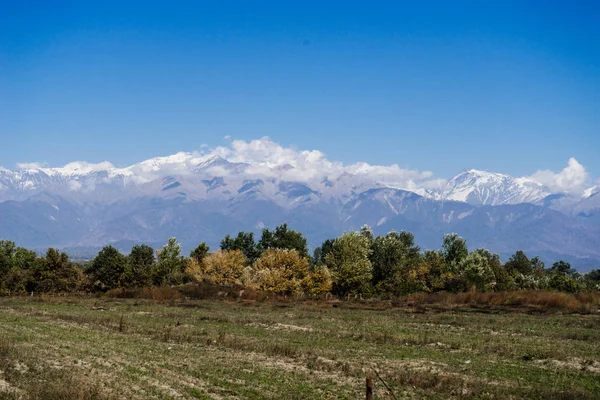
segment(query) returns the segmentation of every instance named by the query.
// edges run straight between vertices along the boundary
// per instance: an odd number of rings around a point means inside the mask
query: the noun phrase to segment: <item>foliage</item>
[[[185,269],[187,265],[187,260],[181,254],[181,246],[174,237],[171,237],[166,245],[160,250],[156,250],[157,258],[157,263],[153,265],[152,272],[152,280],[155,285],[170,284],[182,284],[185,280]]]
[[[313,263],[316,265],[325,265],[325,258],[332,250],[335,239],[328,239],[323,242],[321,246],[315,248],[313,255]]]
[[[205,257],[200,262],[195,258],[191,258],[185,271],[199,282],[205,281],[221,285],[245,285],[248,280],[248,274],[246,266],[247,260],[243,253],[239,250],[228,250],[230,251],[219,250]]]
[[[519,250],[505,263],[505,268],[508,273],[512,276],[516,276],[519,274],[528,275],[532,273],[533,267],[532,262],[523,251]]]
[[[258,244],[259,248],[263,251],[270,249],[281,249],[296,250],[301,258],[308,258],[308,251],[307,240],[301,233],[288,228],[287,224],[282,224],[284,225],[277,226],[273,232],[266,228],[263,229],[261,238]]]
[[[451,233],[444,236],[443,241],[443,246],[442,253],[444,257],[446,263],[452,272],[458,272],[461,265],[468,256],[468,250],[465,239],[462,238],[455,233]]]
[[[565,274],[555,273],[550,277],[549,284],[549,288],[556,290],[571,293],[576,293],[580,292],[583,288],[580,282],[573,278]]]
[[[493,257],[489,251],[483,249],[479,249],[470,253],[464,260],[461,266],[462,272],[464,274],[468,286],[467,289],[483,292],[491,290],[496,284],[494,272],[490,264]]]
[[[444,236],[441,250],[420,251],[411,232],[392,232],[375,237],[370,227],[365,224],[359,231],[346,233],[337,238],[324,241],[314,252],[314,259],[308,256],[307,242],[301,233],[291,230],[284,224],[272,230],[264,229],[260,241],[256,243],[252,232],[239,232],[235,238],[228,235],[221,242],[221,250],[211,253],[205,242],[200,243],[186,258],[181,253],[181,247],[174,237],[161,249],[156,251],[146,245],[135,245],[127,257],[112,246],[105,246],[91,262],[82,264],[84,269],[70,261],[66,253],[50,248],[42,258],[10,241],[0,240],[0,295],[29,292],[60,292],[121,290],[166,285],[179,285],[191,279],[217,286],[246,286],[280,294],[303,294],[316,295],[330,292],[337,295],[398,296],[420,292],[501,292],[519,290],[550,290],[574,293],[589,291],[600,291],[600,270],[594,270],[585,275],[578,274],[566,261],[557,261],[548,270],[538,257],[530,258],[522,251],[518,251],[503,265],[498,255],[484,249],[469,252],[466,241],[455,233]]]
[[[81,268],[74,266],[70,261],[67,254],[52,248],[48,248],[46,257],[37,259],[32,271],[32,281],[34,282],[32,290],[43,292],[74,292],[86,289],[89,284]]]
[[[571,265],[567,262],[561,260],[559,261],[554,263],[550,269],[550,272],[555,274],[566,275],[572,275],[575,271],[571,269]]]
[[[426,285],[421,279],[416,278],[423,275],[425,265],[419,262],[419,247],[414,244],[414,235],[404,231],[399,233],[393,231],[384,236],[378,236],[371,241],[371,254],[369,258],[372,265],[373,283],[380,291],[398,294],[407,293],[418,290],[422,290]],[[368,231],[363,228],[362,235],[369,239]]]
[[[147,245],[134,245],[127,259],[127,263],[125,267],[125,270],[121,278],[121,287],[141,287],[149,285],[151,282],[151,275],[156,261],[153,248]]]
[[[262,256],[252,265],[253,273],[252,281],[258,289],[273,292],[280,294],[304,294],[306,290],[311,288],[312,284],[309,269],[309,264],[306,258],[301,257],[299,253],[294,249],[286,249],[272,248],[263,252]]]
[[[92,261],[88,267],[86,272],[95,287],[101,290],[108,290],[119,286],[119,283],[126,267],[127,259],[119,250],[114,247],[109,245],[104,247]]]
[[[242,252],[249,262],[252,262],[260,256],[260,249],[255,242],[254,238],[254,234],[251,232],[239,232],[235,238],[230,237],[230,235],[226,235],[224,239],[221,241],[220,246],[221,250],[225,251],[238,250]]]
[[[332,290],[335,294],[343,296],[347,294],[372,294],[372,288],[371,284],[372,276],[372,266],[369,258],[371,254],[370,241],[366,236],[358,232],[348,232],[339,237],[335,240],[331,251],[325,258],[325,262],[331,273],[333,282]]]
[[[194,258],[197,262],[201,263],[205,257],[209,255],[210,249],[206,242],[203,242],[200,244],[194,249],[190,252],[190,258]]]

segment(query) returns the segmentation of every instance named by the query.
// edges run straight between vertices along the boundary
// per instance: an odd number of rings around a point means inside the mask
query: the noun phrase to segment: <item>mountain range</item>
[[[135,242],[161,246],[171,236],[176,236],[186,250],[205,240],[214,249],[223,236],[243,230],[259,233],[263,227],[273,227],[284,222],[307,235],[311,247],[317,246],[325,239],[369,223],[377,234],[393,230],[408,230],[415,234],[417,242],[424,248],[439,248],[444,233],[455,232],[466,238],[470,248],[484,247],[501,254],[504,259],[520,248],[532,256],[538,255],[549,263],[564,258],[582,271],[600,266],[600,187],[590,187],[578,194],[556,191],[530,177],[524,178],[475,170],[465,170],[448,180],[434,179],[430,173],[401,170],[398,166],[382,167],[360,163],[347,166],[327,161],[320,152],[295,152],[293,157],[270,153],[263,157],[262,148],[252,148],[252,141],[245,150],[255,151],[252,160],[219,148],[209,153],[178,153],[172,156],[153,158],[125,168],[117,168],[106,162],[98,164],[75,162],[60,168],[50,168],[35,164],[22,165],[16,171],[0,168],[0,238],[13,240],[22,246],[41,249],[51,246],[65,249],[81,257],[93,256],[100,247],[111,243],[127,252]]]

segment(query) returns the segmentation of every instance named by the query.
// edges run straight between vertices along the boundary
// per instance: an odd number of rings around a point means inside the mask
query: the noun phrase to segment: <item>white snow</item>
[[[472,215],[474,210],[472,209],[466,212],[460,213],[457,218],[460,220],[468,216]]]
[[[583,196],[584,199],[588,198],[599,191],[600,189],[597,184],[594,186],[589,188],[584,191]]]

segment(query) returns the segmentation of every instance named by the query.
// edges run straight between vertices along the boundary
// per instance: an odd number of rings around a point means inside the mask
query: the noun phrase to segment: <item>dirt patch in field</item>
[[[584,371],[600,374],[600,362],[591,360],[586,360],[579,358],[573,358],[566,361],[557,360],[551,359],[547,359],[535,360],[535,362],[547,368],[558,369],[566,369]]]

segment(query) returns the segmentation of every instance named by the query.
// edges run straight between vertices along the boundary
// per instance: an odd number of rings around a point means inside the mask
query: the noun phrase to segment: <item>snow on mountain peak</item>
[[[198,152],[179,152],[169,156],[152,158],[124,168],[117,168],[107,161],[98,163],[74,162],[58,168],[49,168],[38,163],[18,164],[19,171],[0,170],[0,183],[5,189],[3,193],[10,193],[10,187],[20,193],[52,187],[58,190],[62,187],[72,191],[86,190],[93,193],[98,183],[109,184],[114,181],[120,188],[131,185],[134,193],[141,193],[134,187],[158,181],[166,177],[181,177],[191,183],[187,186],[198,193],[204,189],[201,182],[218,177],[228,188],[219,191],[234,193],[248,181],[259,180],[273,183],[275,189],[277,182],[299,182],[325,198],[346,197],[358,192],[374,188],[387,187],[409,191],[433,199],[459,201],[477,205],[490,205],[528,203],[539,203],[549,195],[562,192],[550,189],[542,182],[553,182],[567,187],[573,179],[578,185],[585,173],[582,166],[572,159],[566,169],[556,174],[546,171],[527,177],[517,178],[504,174],[472,169],[465,170],[448,180],[436,178],[432,172],[404,169],[396,165],[374,165],[363,162],[349,164],[328,160],[323,152],[316,150],[297,150],[291,147],[285,148],[265,137],[254,141],[232,140],[229,145]],[[266,184],[262,190],[277,191]],[[590,195],[594,192],[590,189],[583,194]]]
[[[600,191],[600,187],[597,185],[594,186],[589,188],[584,191],[583,196],[584,199],[588,198]]]
[[[106,161],[98,163],[90,163],[82,161],[78,161],[76,162],[72,162],[67,164],[63,167],[59,168],[42,168],[41,170],[48,175],[51,176],[58,174],[71,176],[72,175],[86,175],[95,172],[109,171],[115,167],[110,162]]]
[[[522,203],[531,203],[539,201],[550,194],[539,184],[527,178],[515,178],[505,174],[488,172],[472,169],[462,172],[450,179],[442,190],[440,197],[445,200],[451,200],[465,202],[472,204],[483,205],[515,204]]]

